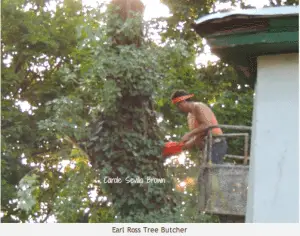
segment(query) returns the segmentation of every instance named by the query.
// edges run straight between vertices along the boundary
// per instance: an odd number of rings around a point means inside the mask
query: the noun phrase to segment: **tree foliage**
[[[173,221],[176,202],[172,188],[172,181],[166,176],[161,155],[162,141],[152,104],[153,99],[152,95],[166,69],[162,64],[168,64],[171,53],[181,55],[184,51],[173,45],[167,45],[163,48],[141,38],[141,19],[134,17],[122,19],[111,6],[105,12],[100,9],[90,9],[75,1],[57,1],[55,9],[50,9],[49,2],[29,1],[4,1],[3,22],[9,22],[3,30],[2,51],[2,76],[3,80],[2,89],[2,157],[2,193],[8,193],[2,197],[3,221],[8,222],[12,220],[23,221],[46,222],[52,215],[60,222],[105,222],[114,220],[135,222],[142,221]],[[104,176],[115,177],[117,173],[121,177],[129,176],[133,178],[149,176],[166,179],[166,184],[129,184],[111,185],[102,183]],[[21,111],[20,104],[28,104],[28,111]],[[23,171],[9,172],[18,167]]]
[[[197,209],[197,167],[199,155],[196,151],[189,153],[185,163],[180,164],[177,156],[166,160],[161,157],[162,143],[168,139],[176,140],[187,131],[186,117],[179,114],[170,103],[171,90],[181,88],[195,94],[195,99],[210,104],[221,124],[251,125],[253,88],[240,81],[232,67],[220,61],[196,64],[196,58],[205,52],[205,42],[191,29],[191,23],[198,17],[213,11],[218,1],[163,1],[172,13],[172,17],[155,19],[149,22],[143,22],[140,14],[142,9],[141,1],[112,1],[111,6],[100,5],[95,8],[84,6],[80,1],[66,0],[3,0],[2,5],[2,19],[1,106],[1,200],[2,222],[47,222],[53,217],[58,222],[199,222],[218,221],[206,215],[199,215]],[[133,178],[149,176],[166,179],[166,184],[105,184],[102,179],[106,176],[124,178],[128,176]],[[230,146],[232,154],[242,153],[242,141],[237,141]],[[149,34],[156,29],[161,36],[161,42],[156,42]],[[240,0],[232,4],[243,4]],[[184,179],[186,186],[180,185]],[[291,4],[298,2],[286,1]]]
[[[89,107],[97,103],[93,96],[82,93],[78,96],[74,93],[79,86],[74,80],[75,71],[79,59],[84,72],[89,59],[84,59],[87,52],[79,49],[86,39],[88,34],[78,37],[78,27],[85,25],[85,17],[91,15],[89,23],[92,27],[95,23],[97,11],[85,8],[78,2],[70,1],[57,1],[54,9],[50,1],[28,1],[16,0],[2,2],[2,22],[4,22],[2,30],[2,116],[2,140],[1,191],[2,195],[1,206],[4,216],[1,220],[5,222],[31,220],[35,222],[45,222],[53,213],[60,222],[78,222],[87,206],[94,205],[94,211],[100,207],[101,201],[91,202],[87,189],[92,189],[96,187],[95,178],[90,178],[94,173],[88,165],[87,159],[79,147],[74,144],[74,137],[78,138],[84,135],[86,128],[86,122],[90,120]],[[39,183],[30,187],[30,192],[25,196],[32,196],[30,201],[33,205],[30,210],[18,203],[18,191],[28,188],[33,177]],[[65,199],[73,204],[71,210],[74,214],[68,214],[61,216],[61,207],[65,205],[61,199],[63,191]],[[71,191],[66,190],[72,188],[85,186],[81,190],[84,194],[75,194]],[[67,168],[76,161],[76,168]],[[85,179],[78,179],[78,174],[84,175]],[[61,164],[65,162],[70,164],[66,167]],[[78,180],[83,184],[78,187]],[[84,197],[90,200],[83,202]],[[67,68],[73,71],[69,74]],[[25,111],[20,108],[21,104]],[[101,206],[101,210],[106,208]]]

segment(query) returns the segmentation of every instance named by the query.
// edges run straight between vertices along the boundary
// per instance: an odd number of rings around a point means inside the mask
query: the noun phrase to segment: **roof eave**
[[[275,17],[294,16],[299,15],[299,7],[297,6],[283,6],[281,7],[270,7],[258,9],[254,9],[236,10],[228,12],[220,12],[207,15],[199,18],[199,19],[195,21],[194,25],[204,24],[210,22],[210,23],[215,22],[220,22],[225,21],[236,18],[266,18]]]

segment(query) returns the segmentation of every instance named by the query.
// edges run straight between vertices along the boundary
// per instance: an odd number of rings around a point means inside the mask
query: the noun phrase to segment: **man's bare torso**
[[[215,116],[211,109],[205,104],[200,102],[193,102],[193,107],[192,112],[188,113],[187,119],[189,128],[191,131],[201,125],[207,126],[208,127],[214,125],[218,124],[217,123]],[[206,130],[195,137],[196,146],[203,147],[204,143],[204,139],[207,134]],[[196,117],[195,107],[199,107],[202,111],[202,115],[198,115],[198,117]],[[214,129],[213,132],[217,135],[222,133],[221,129]]]

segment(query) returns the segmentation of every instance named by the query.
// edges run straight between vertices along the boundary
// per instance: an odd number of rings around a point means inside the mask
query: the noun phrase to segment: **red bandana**
[[[185,100],[194,96],[194,94],[192,94],[188,95],[182,96],[172,99],[172,103],[174,104]]]

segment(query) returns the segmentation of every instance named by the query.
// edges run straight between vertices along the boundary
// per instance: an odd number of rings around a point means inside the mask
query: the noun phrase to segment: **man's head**
[[[180,111],[187,113],[190,111],[190,102],[192,101],[191,96],[192,98],[193,94],[190,94],[183,90],[178,90],[174,92],[173,93],[171,97],[172,101],[177,107]]]

